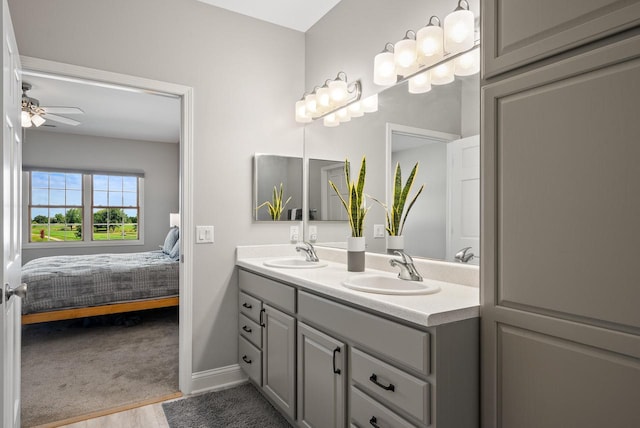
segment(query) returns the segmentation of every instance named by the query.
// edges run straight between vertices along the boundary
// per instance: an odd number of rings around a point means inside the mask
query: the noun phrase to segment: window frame
[[[23,237],[22,248],[30,249],[61,248],[132,246],[139,246],[144,245],[144,175],[135,172],[113,171],[89,171],[40,167],[30,167],[23,171],[23,201],[25,201],[23,212]],[[31,175],[33,171],[44,172],[53,172],[82,174],[82,205],[78,208],[82,209],[82,240],[35,242],[30,242],[31,230],[31,200],[32,194]],[[138,217],[137,221],[138,239],[102,240],[93,240],[93,175],[122,176],[133,176],[137,178]]]

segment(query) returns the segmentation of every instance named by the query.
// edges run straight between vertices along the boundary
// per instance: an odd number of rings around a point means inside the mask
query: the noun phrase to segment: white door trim
[[[101,70],[25,56],[21,56],[22,69],[33,74],[44,73],[65,78],[97,82],[102,85],[115,87],[120,89],[127,88],[177,96],[181,98],[180,185],[180,200],[181,228],[188,233],[181,233],[181,252],[183,260],[180,270],[179,341],[179,388],[185,395],[192,393],[192,369],[193,317],[193,234],[188,232],[193,229],[193,130],[194,104],[192,87]]]

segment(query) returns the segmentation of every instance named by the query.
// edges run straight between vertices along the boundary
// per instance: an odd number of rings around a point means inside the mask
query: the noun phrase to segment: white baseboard
[[[234,364],[227,366],[218,368],[194,373],[192,375],[192,389],[191,394],[196,394],[204,392],[215,391],[229,388],[247,382],[247,377],[238,364]]]

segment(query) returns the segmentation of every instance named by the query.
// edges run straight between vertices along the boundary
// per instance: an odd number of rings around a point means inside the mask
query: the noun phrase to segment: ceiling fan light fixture
[[[24,127],[31,127],[31,120],[30,113],[24,110],[21,113],[21,126]]]
[[[46,122],[46,119],[42,117],[42,116],[38,114],[34,114],[31,118],[31,122],[37,127],[39,127]]]

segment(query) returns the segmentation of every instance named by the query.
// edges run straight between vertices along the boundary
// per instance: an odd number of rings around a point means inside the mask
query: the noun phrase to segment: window
[[[73,171],[58,171],[32,170],[25,174],[29,191],[28,222],[30,229],[28,243],[44,243],[48,245],[79,245],[104,245],[109,241],[128,241],[132,243],[141,243],[142,239],[140,230],[142,212],[141,199],[143,179],[135,174],[88,173]]]
[[[83,206],[82,202],[83,196],[82,174],[75,173],[34,171],[31,174],[31,199],[29,212],[30,224],[30,242],[47,242],[82,241],[82,234]]]
[[[93,175],[92,179],[93,197],[93,204],[92,208],[93,216],[93,226],[92,239],[96,241],[107,240],[138,240],[138,218],[139,214],[138,201],[138,177],[130,176],[98,175]]]

